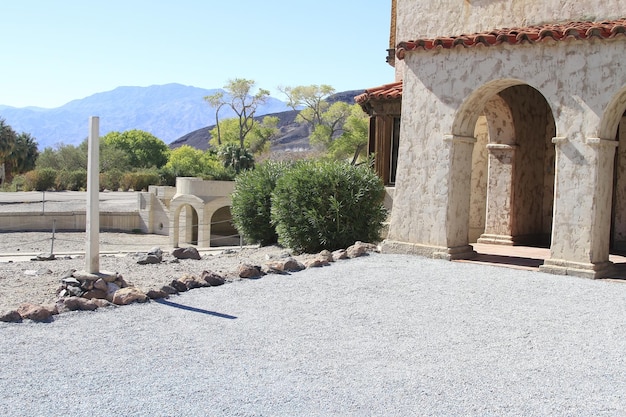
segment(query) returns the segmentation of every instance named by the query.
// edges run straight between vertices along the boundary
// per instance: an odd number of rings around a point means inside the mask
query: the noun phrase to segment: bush
[[[160,185],[160,177],[159,173],[155,170],[146,170],[142,171],[126,173],[121,177],[120,182],[120,187],[125,191],[132,189],[136,191],[147,190],[149,185]]]
[[[55,187],[57,191],[64,190],[74,191],[87,190],[87,170],[76,170],[72,171],[62,170],[57,175],[55,181]]]
[[[266,162],[253,170],[245,171],[238,175],[235,181],[235,187],[232,197],[231,212],[234,224],[239,233],[249,242],[258,243],[263,246],[276,243],[278,239],[275,229],[271,222],[271,195],[274,189],[276,182],[289,166],[289,164],[277,162]]]
[[[333,250],[350,246],[356,241],[374,242],[379,240],[386,211],[383,205],[384,187],[379,177],[367,167],[363,166],[356,167],[343,162],[319,162],[305,161],[295,165],[277,180],[271,201],[271,219],[276,228],[279,243],[298,252],[314,253],[324,249]]]
[[[113,169],[106,172],[100,173],[99,178],[100,187],[100,191],[107,190],[113,191],[117,191],[120,187],[120,181],[123,175],[122,171],[115,169]]]
[[[55,170],[50,168],[43,168],[30,171],[24,174],[24,182],[23,187],[24,191],[45,191],[49,190],[54,189],[57,174]]]

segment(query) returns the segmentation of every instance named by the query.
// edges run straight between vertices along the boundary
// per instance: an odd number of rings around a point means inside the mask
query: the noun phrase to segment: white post
[[[88,157],[86,219],[86,268],[88,273],[95,274],[99,273],[99,117],[95,116],[91,116],[89,120]]]

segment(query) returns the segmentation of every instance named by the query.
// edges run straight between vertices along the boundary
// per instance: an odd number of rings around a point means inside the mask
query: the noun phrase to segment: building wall
[[[498,28],[528,26],[549,23],[585,20],[588,21],[623,18],[626,5],[623,0],[585,1],[573,0],[401,0],[397,0],[396,41],[408,41],[418,37],[426,38],[474,33]]]
[[[546,229],[549,205],[543,196],[549,193],[552,173],[549,165],[556,166],[556,194],[555,220],[558,224],[553,233],[552,252],[554,256],[582,262],[596,262],[609,253],[599,233],[609,230],[611,181],[599,181],[612,173],[612,164],[607,164],[612,152],[602,139],[614,142],[616,123],[626,106],[626,69],[620,65],[626,45],[626,37],[609,40],[552,41],[530,44],[414,51],[406,54],[405,64],[400,151],[394,206],[388,239],[435,247],[450,248],[466,244],[468,235],[471,158],[476,122],[488,99],[510,87],[524,85],[528,95],[537,93],[543,99],[514,97],[513,113],[518,112],[518,117],[528,117],[540,127],[520,127],[518,144],[534,148],[518,163],[532,165],[525,175],[538,175],[532,179],[517,177],[516,182],[520,187],[516,198],[531,199],[527,206],[519,206],[521,218],[533,219],[522,223],[534,225],[531,230],[520,229],[519,233]],[[409,4],[422,3],[427,10],[431,3],[399,1],[399,14]],[[566,10],[576,10],[575,2],[550,2],[544,7],[551,7],[554,3],[567,4]],[[486,10],[505,2],[481,2]],[[554,122],[539,119],[548,112],[554,114]],[[554,144],[547,143],[546,138],[550,131],[555,132]],[[547,152],[551,145],[557,148],[555,157]],[[438,13],[448,8],[438,3]],[[601,10],[614,1],[597,6]],[[417,6],[414,13],[423,11]]]

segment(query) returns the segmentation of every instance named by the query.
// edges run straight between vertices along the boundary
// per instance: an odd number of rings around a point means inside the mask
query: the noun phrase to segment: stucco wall
[[[470,161],[463,153],[474,132],[476,123],[486,102],[495,94],[511,86],[526,84],[538,91],[554,116],[557,179],[555,217],[559,227],[552,246],[553,256],[590,261],[603,256],[604,244],[596,232],[609,227],[611,182],[599,184],[594,182],[607,174],[605,168],[612,151],[604,146],[590,146],[588,139],[604,135],[606,139],[615,139],[616,119],[605,114],[623,114],[625,103],[626,68],[620,64],[626,47],[626,38],[620,37],[613,40],[553,41],[532,44],[416,51],[406,54],[400,149],[396,193],[389,234],[389,240],[448,247],[461,244],[460,239],[469,222]],[[544,174],[549,158],[536,157],[540,178],[530,181],[534,185],[522,194],[536,192],[543,196],[550,177]],[[538,204],[533,203],[526,211],[528,216],[543,216],[536,224],[546,224],[546,203],[542,198]],[[549,146],[545,141],[548,122],[544,122],[537,149]],[[412,3],[400,0],[399,8]],[[438,13],[447,7],[437,4]],[[423,11],[415,6],[415,14]],[[610,1],[597,8],[604,8]]]
[[[499,28],[524,26],[568,21],[617,19],[626,15],[626,3],[622,0],[588,1],[570,0],[439,0],[397,0],[396,42],[411,40],[419,37],[426,38],[466,34]]]

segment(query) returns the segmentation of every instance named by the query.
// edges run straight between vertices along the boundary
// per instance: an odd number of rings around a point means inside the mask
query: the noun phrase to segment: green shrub
[[[126,173],[121,177],[120,182],[120,187],[125,191],[132,189],[136,191],[147,190],[149,185],[159,185],[161,180],[159,173],[155,170],[143,170],[141,171]]]
[[[49,190],[54,189],[57,174],[56,170],[49,168],[43,168],[30,171],[24,174],[24,182],[23,187],[24,191],[45,191]]]
[[[277,180],[271,202],[271,219],[276,228],[279,243],[298,252],[314,253],[324,249],[333,250],[350,246],[356,241],[374,242],[379,240],[383,222],[386,216],[386,211],[383,205],[384,187],[379,177],[366,166],[357,167],[343,162],[321,162],[305,161],[295,165]]]
[[[55,181],[55,186],[56,190],[61,190],[78,191],[87,189],[87,171],[82,169],[73,171],[63,170],[58,172]]]
[[[232,197],[231,212],[234,224],[238,231],[248,242],[268,245],[276,243],[278,239],[275,229],[271,222],[271,196],[277,180],[290,165],[286,163],[276,162],[268,162],[259,165],[256,169],[242,172],[235,180],[235,187]]]
[[[124,173],[121,170],[113,169],[106,172],[100,173],[99,178],[100,191],[107,190],[113,191],[117,191],[120,187],[120,181]]]

